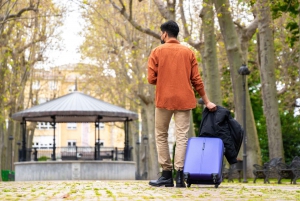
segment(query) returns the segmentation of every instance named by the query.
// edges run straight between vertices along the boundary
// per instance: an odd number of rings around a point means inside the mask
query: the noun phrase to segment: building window
[[[54,128],[49,124],[51,123],[48,122],[37,122],[36,127],[36,129],[42,130],[46,130]]]
[[[47,102],[47,99],[43,98],[41,98],[37,101],[39,101],[38,104],[41,104]]]
[[[104,129],[105,125],[105,124],[100,122],[100,130]],[[99,127],[95,128],[98,129],[98,128]]]
[[[76,140],[68,140],[67,142],[67,146],[70,147],[75,147],[76,145]]]
[[[53,142],[52,144],[53,137],[51,136],[35,136],[33,139],[33,143],[32,147],[34,148],[41,149],[51,149]]]
[[[73,86],[69,86],[68,89],[69,92],[74,92],[75,90],[75,85],[71,85]]]
[[[50,81],[48,82],[49,86],[49,89],[52,90],[56,90],[57,88],[57,81]]]
[[[40,81],[34,81],[32,85],[32,89],[35,90],[41,89],[40,88]]]
[[[77,128],[77,123],[67,123],[67,129],[73,130]]]

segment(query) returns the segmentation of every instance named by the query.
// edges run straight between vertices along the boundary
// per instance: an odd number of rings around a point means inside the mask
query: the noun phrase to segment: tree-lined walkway
[[[147,181],[44,181],[42,182],[0,182],[0,200],[85,200],[169,200],[194,200],[266,200],[300,200],[300,184],[294,185],[289,184],[288,181],[284,181],[284,184],[279,185],[271,182],[271,184],[264,184],[260,181],[254,185],[251,180],[247,184],[241,183],[229,183],[225,182],[221,184],[219,188],[214,188],[214,186],[206,185],[193,185],[189,188],[169,188],[161,187],[157,188],[149,186]]]

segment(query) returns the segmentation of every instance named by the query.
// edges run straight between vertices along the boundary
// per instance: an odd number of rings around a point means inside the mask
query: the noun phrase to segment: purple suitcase
[[[224,146],[222,140],[218,138],[202,137],[191,137],[188,141],[184,166],[183,173],[184,171],[184,177],[188,187],[192,184],[209,184],[214,185],[217,189],[222,180],[222,170],[223,164]]]

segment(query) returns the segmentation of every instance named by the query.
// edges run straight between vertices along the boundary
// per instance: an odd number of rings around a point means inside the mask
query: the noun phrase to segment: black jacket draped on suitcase
[[[199,134],[200,137],[216,137],[222,139],[225,149],[225,156],[229,164],[237,163],[237,156],[239,152],[242,142],[244,133],[242,128],[240,124],[234,119],[232,117],[229,110],[221,106],[217,106],[217,110],[214,112],[210,112],[206,107],[202,114],[202,120],[200,125]]]

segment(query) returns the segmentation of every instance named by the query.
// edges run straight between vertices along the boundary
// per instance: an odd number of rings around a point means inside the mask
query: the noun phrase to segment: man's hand
[[[216,104],[215,104],[211,102],[210,101],[205,93],[202,97],[201,97],[205,105],[209,110],[209,111],[213,112],[217,110],[217,108]]]
[[[209,111],[213,112],[217,110],[217,108],[216,104],[212,103],[213,102],[208,102],[206,105],[206,106],[209,110]]]

